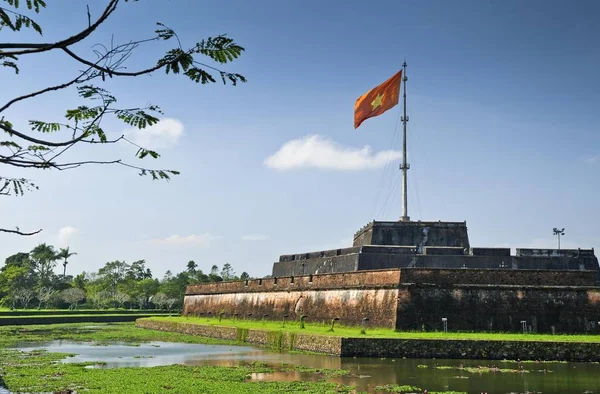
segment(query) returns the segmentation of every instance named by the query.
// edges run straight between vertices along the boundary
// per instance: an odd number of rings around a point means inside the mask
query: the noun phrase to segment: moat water
[[[23,344],[17,347],[24,351],[43,349],[50,351],[77,354],[63,361],[71,363],[100,361],[96,368],[145,367],[176,364],[199,365],[239,366],[257,362],[265,363],[274,369],[273,373],[251,375],[253,380],[276,381],[306,380],[313,381],[323,379],[356,387],[357,392],[383,393],[387,391],[375,390],[375,386],[396,385],[409,385],[432,391],[454,391],[472,393],[578,393],[585,394],[600,393],[600,363],[570,363],[548,362],[544,363],[473,360],[346,358],[318,355],[279,353],[253,347],[154,342],[132,346],[125,343],[113,343],[105,346],[87,342],[54,341],[46,343],[37,343],[33,345]],[[325,369],[341,369],[349,371],[348,375],[332,377],[316,374],[289,370],[285,365]]]

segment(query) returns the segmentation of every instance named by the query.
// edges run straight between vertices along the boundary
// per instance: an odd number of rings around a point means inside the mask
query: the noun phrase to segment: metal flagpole
[[[408,79],[406,75],[406,69],[407,65],[405,60],[403,66],[402,80],[404,88],[403,97],[403,102],[404,108],[403,115],[401,119],[403,124],[403,160],[400,168],[402,171],[403,184],[402,191],[402,201],[403,205],[402,214],[400,221],[406,222],[411,220],[408,215],[407,202],[407,170],[411,167],[407,162],[407,144],[406,133],[407,127],[408,117],[406,113],[406,83]]]

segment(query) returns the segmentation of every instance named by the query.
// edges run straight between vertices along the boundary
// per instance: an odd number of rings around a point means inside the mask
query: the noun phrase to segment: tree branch
[[[23,55],[43,52],[59,48],[64,48],[74,44],[86,38],[102,24],[112,13],[116,8],[119,0],[110,0],[110,1],[103,13],[96,22],[77,34],[66,39],[53,43],[0,43],[0,49],[23,49],[21,50],[0,52],[4,56],[8,56]]]
[[[59,170],[66,170],[75,168],[88,164],[121,164],[121,159],[117,159],[119,160],[107,161],[85,161],[68,163],[58,164],[53,164],[52,167],[56,168]]]
[[[85,137],[85,132],[78,137],[69,141],[61,142],[55,142],[40,140],[19,132],[9,127],[4,124],[0,123],[0,128],[10,134],[13,134],[23,139],[37,144],[57,147],[64,146],[75,143],[81,140]]]
[[[109,68],[102,67],[95,63],[86,60],[80,57],[67,48],[62,48],[67,54],[79,62],[99,71],[103,72],[111,76],[128,76],[133,77],[142,75],[150,73],[159,69],[166,66],[166,63],[159,63],[155,66],[147,69],[135,72],[122,72]]]
[[[42,229],[36,230],[38,231],[30,232],[28,233],[19,231],[17,227],[17,230],[13,230],[0,228],[0,232],[10,233],[25,236],[31,236],[39,233],[43,230]]]
[[[31,98],[48,92],[60,90],[68,87],[74,84],[80,82],[84,82],[78,80],[90,70],[88,69],[87,71],[81,74],[76,78],[68,82],[58,85],[50,87],[15,98],[10,101],[0,108],[0,112],[2,112],[16,102]]]

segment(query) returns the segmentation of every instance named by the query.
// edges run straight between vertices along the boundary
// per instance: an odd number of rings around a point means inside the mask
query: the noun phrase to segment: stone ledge
[[[567,361],[576,362],[595,362],[600,361],[600,343],[567,342],[527,341],[441,340],[389,339],[343,338],[341,346],[342,350],[341,357],[388,357],[462,359],[511,360]]]
[[[478,340],[409,339],[385,338],[352,338],[292,333],[279,331],[253,330],[230,327],[210,326],[192,323],[164,322],[147,319],[137,319],[136,326],[141,328],[175,332],[234,341],[282,350],[300,350],[344,357],[386,357],[466,359],[522,360],[600,362],[600,343],[532,341]]]
[[[254,330],[231,327],[215,326],[211,326],[192,323],[187,323],[154,321],[149,319],[140,319],[136,321],[136,327],[165,331],[176,332],[193,335],[235,341],[241,344],[250,344],[272,348],[278,350],[296,350],[313,352],[330,355],[337,356],[341,355],[341,346],[342,338],[338,337],[304,334],[265,330]]]

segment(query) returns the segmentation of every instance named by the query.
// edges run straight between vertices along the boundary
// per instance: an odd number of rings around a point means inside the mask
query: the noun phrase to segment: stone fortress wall
[[[304,314],[311,321],[329,321],[337,316],[347,324],[357,325],[366,315],[376,326],[395,327],[395,315],[400,277],[400,270],[339,273],[337,274],[259,279],[243,281],[221,282],[187,287],[184,305],[184,315],[215,316],[223,311],[228,318],[236,314],[241,318],[256,319],[282,320],[286,314],[288,319],[297,320]]]
[[[507,331],[521,331],[523,320],[533,332],[599,332],[600,308],[600,288],[596,287],[596,272],[587,270],[574,271],[568,276],[561,270],[451,269],[410,268],[401,269],[339,273],[212,283],[188,287],[184,305],[184,315],[215,316],[222,312],[230,319],[235,313],[238,318],[261,320],[265,315],[268,320],[297,319],[306,314],[308,322],[327,322],[337,317],[343,325],[359,325],[364,317],[368,318],[370,326],[409,330],[442,330],[441,318],[448,318],[448,328],[456,330]]]
[[[523,331],[523,323],[526,329],[537,332],[600,332],[600,269],[593,249],[517,249],[514,256],[509,248],[479,248],[470,246],[465,222],[377,222],[373,221],[355,233],[353,247],[283,256],[274,264],[271,278],[188,286],[184,303],[184,315],[214,316],[220,313],[247,319],[299,319],[303,314],[310,322],[326,322],[338,317],[343,325],[359,325],[363,318],[368,318],[370,326],[407,330],[442,330],[442,318],[447,319],[449,329],[475,331]]]

